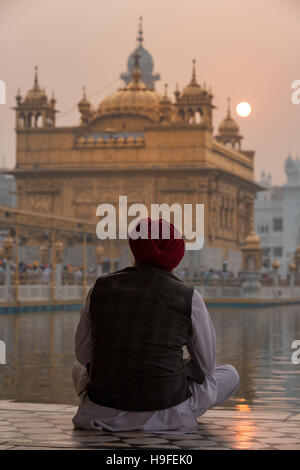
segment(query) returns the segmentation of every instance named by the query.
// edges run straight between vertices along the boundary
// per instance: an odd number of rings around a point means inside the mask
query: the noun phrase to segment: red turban
[[[171,224],[162,219],[156,220],[152,220],[149,218],[145,218],[140,220],[140,221],[135,228],[129,235],[129,244],[136,262],[147,262],[165,270],[170,271],[176,267],[180,262],[184,255],[185,249],[185,244],[179,231]],[[151,226],[153,231],[158,236],[151,238]],[[135,237],[139,234],[137,238]],[[147,238],[144,237],[145,234]]]

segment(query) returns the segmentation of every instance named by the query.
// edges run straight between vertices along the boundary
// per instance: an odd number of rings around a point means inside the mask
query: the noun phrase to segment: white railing
[[[249,293],[245,292],[242,286],[212,286],[198,285],[194,288],[199,291],[204,298],[211,299],[240,299],[249,298]],[[276,287],[272,286],[262,286],[253,298],[261,300],[284,299],[300,299],[300,287],[280,286]],[[18,294],[18,298],[20,302],[41,301],[51,302],[52,298],[50,285],[39,284],[37,285],[19,285]],[[72,300],[78,302],[83,302],[84,290],[83,285],[63,285],[59,287],[56,285],[55,294],[55,300]],[[0,302],[9,302],[14,301],[15,290],[12,286],[9,290],[4,285],[0,285]],[[92,284],[87,286],[86,292],[88,292]]]
[[[7,291],[6,286],[2,285],[0,285],[0,302],[3,301],[3,302],[6,301],[7,293]]]
[[[20,301],[33,301],[37,300],[46,301],[50,299],[51,299],[51,286],[45,285],[20,285],[18,291],[18,296]]]
[[[18,291],[18,299],[20,302],[41,301],[51,301],[52,297],[51,286],[49,285],[38,284],[34,285],[20,285]],[[56,287],[55,292],[55,300],[72,300],[82,302],[83,298],[83,286],[77,285],[64,285],[60,287]],[[5,302],[14,301],[14,289],[12,288],[8,291],[5,286],[0,286],[0,303]]]
[[[213,299],[223,298],[242,299],[248,297],[247,293],[243,292],[243,286],[209,286],[201,285],[199,286],[195,286],[196,290],[198,290],[204,298]],[[279,298],[287,299],[300,298],[300,287],[293,287],[287,286],[279,287],[269,286],[265,286],[260,288],[259,292],[255,294],[255,298],[261,300],[265,299],[269,300],[274,299],[281,299]]]
[[[83,286],[77,285],[63,285],[56,294],[56,298],[58,299],[65,300],[78,300],[83,298]]]
[[[210,298],[241,298],[242,296],[242,287],[238,286],[195,286],[196,289],[200,292],[203,297]]]

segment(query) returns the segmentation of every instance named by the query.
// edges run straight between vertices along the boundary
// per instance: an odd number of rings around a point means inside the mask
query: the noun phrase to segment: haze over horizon
[[[154,58],[155,71],[161,73],[161,79],[155,88],[162,93],[166,82],[169,86],[168,94],[173,99],[177,81],[181,90],[191,79],[192,60],[196,59],[197,81],[211,86],[217,108],[214,113],[214,134],[226,113],[227,97],[231,97],[232,115],[239,125],[241,133],[244,137],[242,145],[245,150],[255,150],[255,176],[258,180],[262,170],[272,173],[274,184],[285,183],[284,162],[290,150],[293,157],[300,153],[299,125],[300,121],[300,105],[293,105],[291,99],[291,82],[300,78],[299,52],[300,38],[299,18],[300,2],[294,0],[211,0],[205,3],[194,0],[153,0],[149,3],[145,0],[1,0],[0,11],[0,39],[2,47],[0,77],[7,85],[7,105],[0,105],[0,167],[2,155],[8,168],[15,165],[15,114],[11,109],[15,104],[15,95],[19,86],[23,96],[32,87],[35,64],[39,66],[39,83],[44,86],[49,97],[54,90],[60,112],[57,117],[57,125],[79,125],[77,105],[82,96],[82,85],[87,86],[87,95],[95,108],[105,96],[123,85],[118,76],[127,69],[127,58],[135,47],[139,17],[143,16],[144,46]],[[235,112],[235,106],[242,101],[250,102],[253,112],[248,118],[240,118]]]

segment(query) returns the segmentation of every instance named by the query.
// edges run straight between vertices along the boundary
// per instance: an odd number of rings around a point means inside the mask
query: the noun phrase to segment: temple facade
[[[238,125],[231,116],[229,101],[227,114],[214,135],[213,118],[214,105],[212,91],[199,83],[196,76],[196,64],[193,60],[191,79],[183,89],[176,88],[173,101],[169,96],[166,85],[164,95],[155,90],[155,82],[161,77],[155,72],[152,57],[143,45],[143,33],[140,25],[138,39],[138,45],[129,58],[127,72],[121,75],[125,85],[105,98],[94,108],[87,98],[85,90],[78,104],[80,119],[77,125],[70,127],[58,127],[55,122],[56,112],[56,100],[53,95],[50,100],[39,84],[38,72],[36,68],[33,87],[23,98],[19,91],[16,97],[16,168],[10,172],[16,177],[17,207],[21,209],[68,217],[84,219],[97,222],[96,209],[100,203],[118,204],[119,195],[127,195],[129,204],[144,203],[149,207],[151,203],[190,204],[203,203],[205,207],[205,247],[198,252],[188,251],[181,264],[188,267],[191,276],[204,267],[220,269],[225,262],[230,270],[237,271],[241,268],[241,245],[251,230],[255,193],[262,188],[255,183],[253,167],[254,151],[244,150]],[[118,260],[119,267],[129,263],[127,242],[117,240],[113,242],[103,241],[105,252],[104,258]]]

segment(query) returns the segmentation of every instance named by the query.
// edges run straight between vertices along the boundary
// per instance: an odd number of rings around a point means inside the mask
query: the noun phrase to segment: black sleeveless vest
[[[179,404],[191,396],[184,367],[182,348],[191,334],[191,311],[193,288],[185,285],[176,275],[144,263],[114,273],[98,277],[91,295],[90,309],[91,315],[93,354],[89,372],[88,397],[95,403],[122,410],[145,411],[164,409]]]

